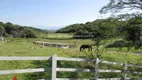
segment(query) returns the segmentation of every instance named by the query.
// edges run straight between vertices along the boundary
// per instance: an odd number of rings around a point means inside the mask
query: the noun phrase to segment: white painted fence
[[[61,57],[57,57],[55,53],[53,56],[49,57],[15,57],[17,56],[10,57],[0,56],[0,61],[3,60],[11,60],[9,61],[16,60],[52,60],[52,67],[50,68],[40,68],[30,69],[26,69],[10,70],[0,70],[0,75],[10,74],[25,73],[40,72],[51,71],[52,73],[51,79],[37,79],[40,80],[91,80],[93,79],[85,79],[87,78],[82,79],[68,78],[56,78],[56,75],[58,71],[63,72],[94,72],[94,78],[93,80],[127,80],[132,79],[127,77],[127,73],[131,72],[132,71],[127,71],[127,67],[133,67],[142,68],[142,66],[138,66],[130,64],[125,63],[127,62],[124,63],[112,62],[99,60],[98,58],[96,59],[91,59],[75,58],[69,58]],[[91,62],[95,64],[95,69],[90,69],[74,68],[57,68],[57,60],[60,61],[68,61],[83,62]],[[121,70],[105,70],[99,69],[99,63],[102,63],[114,65],[119,65],[123,67],[123,71]],[[100,79],[98,73],[104,73],[102,72],[113,73],[120,73],[123,75],[118,78],[104,78]],[[135,72],[137,71],[133,72],[135,74],[142,74],[142,72]],[[138,80],[142,80],[142,78],[140,79],[136,79]]]

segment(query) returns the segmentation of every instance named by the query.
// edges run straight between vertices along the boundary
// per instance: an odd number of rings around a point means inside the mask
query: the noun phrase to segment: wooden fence
[[[25,73],[40,72],[45,72],[49,71],[52,72],[51,79],[36,79],[39,80],[129,80],[132,78],[128,78],[127,75],[127,73],[129,73],[132,71],[128,71],[127,68],[128,67],[133,67],[142,68],[142,66],[138,66],[130,64],[124,63],[112,62],[100,60],[98,58],[96,59],[91,59],[75,58],[69,58],[61,57],[57,57],[55,53],[53,56],[49,57],[18,57],[14,56],[12,57],[8,57],[0,56],[0,61],[5,60],[11,60],[9,61],[16,60],[52,60],[52,67],[50,68],[40,68],[30,69],[26,69],[10,70],[0,70],[0,75],[9,74]],[[57,65],[57,61],[68,61],[83,62],[91,62],[95,64],[95,69],[90,69],[74,68],[58,68]],[[87,78],[82,79],[68,78],[57,78],[56,75],[58,71],[63,72],[94,72],[94,78],[92,79],[85,79]],[[99,63],[102,63],[114,65],[119,65],[123,67],[123,70],[105,70],[99,69]],[[98,72],[99,73],[120,73],[123,75],[118,78],[99,78]],[[139,72],[133,71],[134,74],[142,74],[142,72]],[[138,78],[140,79],[133,79],[134,80],[142,80],[142,78]]]

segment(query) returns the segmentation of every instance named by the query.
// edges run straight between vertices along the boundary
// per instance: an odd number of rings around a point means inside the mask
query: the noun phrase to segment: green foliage
[[[122,31],[124,34],[125,39],[129,41],[132,41],[134,44],[136,40],[140,40],[140,36],[142,35],[141,32],[142,22],[142,18],[141,13],[140,13],[136,11],[130,14],[127,13],[118,15],[117,18],[122,19],[120,20],[125,20],[125,22],[123,26],[119,28],[120,32]],[[105,14],[109,12],[119,13],[120,11],[125,10],[142,10],[142,0],[110,0],[110,2],[100,10],[101,15],[102,14]]]
[[[24,29],[24,30],[21,35],[22,38],[36,38],[36,36],[34,32],[32,30]]]
[[[79,30],[82,29],[83,29],[83,24],[74,24],[72,25],[67,26],[64,28],[62,28],[56,31],[58,33],[74,33]]]
[[[140,38],[142,35],[141,30],[142,32],[142,18],[140,17],[134,17],[136,18],[132,18],[127,21],[127,25],[126,23],[121,29],[122,32],[125,33],[125,37],[124,38],[129,41],[133,41],[131,42],[135,43],[135,41],[140,40]]]
[[[5,23],[1,22],[0,23],[0,33],[1,35],[4,34],[4,36],[9,37],[7,36],[12,36],[14,38],[20,37],[24,38],[22,37],[27,38],[33,38],[40,34],[43,34],[48,33],[46,31],[39,29],[26,26],[22,26],[10,23],[10,22]]]
[[[74,33],[74,36],[72,37],[77,38],[86,38],[84,39],[89,38],[96,38],[98,37],[103,38],[107,38],[116,37],[117,35],[117,37],[121,34],[119,34],[120,32],[118,30],[123,24],[122,25],[123,21],[119,21],[118,19],[114,18],[109,18],[107,19],[98,19],[92,22],[88,22],[84,24],[75,24],[67,26],[64,28],[60,29],[55,32],[60,33]]]
[[[125,9],[134,10],[142,10],[142,0],[110,0],[110,2],[100,10],[100,13],[106,13],[110,11],[113,12],[119,12]]]
[[[4,36],[3,35],[5,32],[5,30],[3,26],[1,24],[0,26],[0,36]]]

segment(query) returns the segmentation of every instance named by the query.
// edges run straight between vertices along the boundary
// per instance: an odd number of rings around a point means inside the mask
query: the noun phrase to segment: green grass
[[[79,40],[55,40],[39,39],[15,39],[9,42],[0,42],[0,55],[3,56],[14,56],[12,55],[17,56],[50,56],[54,53],[55,53],[59,56],[63,54],[63,55],[67,56],[67,55],[69,56],[73,54],[75,54],[79,52],[80,54],[79,49],[79,45],[80,47],[81,43],[85,44],[89,44],[90,42],[90,44],[94,41],[88,40],[81,40],[83,41]],[[51,47],[41,47],[40,45],[36,45],[32,43],[35,41],[42,41],[40,40],[47,42],[45,41],[50,42],[58,42],[63,43],[74,44],[75,41],[78,46],[78,49],[67,49],[66,51],[66,49]]]
[[[66,39],[74,37],[73,36],[73,34],[69,34],[61,33],[50,33],[46,34],[42,34],[37,37],[46,38],[55,39],[53,38],[60,39]]]
[[[89,53],[87,52],[80,52],[79,50],[79,46],[82,44],[90,44],[94,43],[94,41],[87,39],[89,40],[83,40],[79,39],[75,40],[76,39],[66,40],[59,40],[43,39],[39,38],[31,39],[27,39],[15,38],[17,39],[12,39],[8,42],[0,42],[0,56],[50,56],[54,53],[58,54],[57,55],[57,56],[68,57],[86,57],[88,58]],[[136,53],[133,49],[129,52],[127,52],[125,48],[120,52],[117,48],[110,48],[112,49],[108,49],[108,51],[104,51],[104,52],[101,58],[102,60],[113,61],[119,62],[123,62],[128,61],[126,62],[136,64],[138,65],[142,65],[142,54],[136,54]],[[41,66],[33,63],[35,62],[33,61],[0,61],[0,70],[6,70],[17,69],[32,68],[39,67],[43,67],[45,66]],[[78,47],[77,49],[64,49],[52,47],[42,47],[39,45],[37,45],[33,44],[33,41],[43,41],[54,42],[58,42],[70,44],[74,44],[75,41]],[[13,78],[15,74],[14,75],[2,75],[0,76],[0,80],[12,80],[12,76]],[[28,80],[27,78],[27,74],[16,74],[18,76],[18,80]],[[142,51],[141,49],[137,52],[141,52]]]

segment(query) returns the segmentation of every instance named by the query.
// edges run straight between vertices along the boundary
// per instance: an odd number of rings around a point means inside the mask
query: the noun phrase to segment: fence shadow
[[[45,72],[41,72],[35,73],[25,74],[25,76],[27,79],[28,80],[34,80],[46,78],[51,78],[51,72],[46,72],[48,71],[47,68],[51,68],[52,66],[52,62],[50,61],[32,61],[31,63],[33,66],[32,67],[37,68],[45,68]],[[30,65],[28,68],[32,68],[31,67]]]

